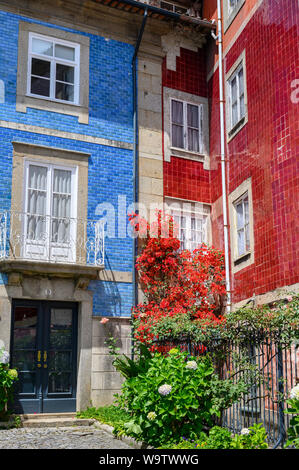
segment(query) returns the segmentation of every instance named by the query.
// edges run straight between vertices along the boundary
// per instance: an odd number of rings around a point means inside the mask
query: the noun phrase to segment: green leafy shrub
[[[233,449],[268,449],[267,436],[266,431],[261,422],[260,424],[255,424],[248,428],[244,428],[239,435],[235,435],[232,440],[231,447]]]
[[[181,435],[190,438],[198,436],[205,426],[209,428],[213,426],[215,418],[220,416],[221,410],[231,405],[233,401],[238,400],[244,391],[244,383],[239,388],[229,380],[220,380],[215,372],[211,360],[207,355],[196,359],[188,356],[187,352],[181,352],[177,349],[172,349],[167,356],[156,352],[147,363],[147,369],[134,376],[127,378],[122,387],[122,393],[117,398],[117,402],[120,407],[130,413],[132,417],[125,425],[125,430],[127,434],[154,446],[160,445],[171,440],[179,440]],[[226,397],[220,397],[224,389],[218,385],[223,384],[228,392]]]
[[[134,360],[130,358],[124,354],[120,355],[118,354],[119,348],[116,347],[115,340],[112,336],[106,343],[109,349],[109,354],[114,358],[112,363],[115,368],[126,378],[134,377],[138,375],[138,374],[147,370],[150,361],[152,357],[152,355],[147,346],[141,343],[138,346],[135,356]]]
[[[17,371],[9,368],[9,354],[2,349],[0,351],[0,420],[6,419],[9,413],[8,408],[8,402],[12,399],[13,395],[13,383],[17,380],[18,376]]]
[[[257,424],[247,429],[245,427],[241,432],[241,434],[233,435],[231,433],[228,429],[217,426],[211,428],[208,434],[202,432],[199,437],[193,440],[189,440],[183,437],[178,443],[170,443],[160,447],[162,449],[198,449],[196,450],[205,449],[265,449],[269,447],[266,441],[267,436],[266,432],[262,424]]]
[[[287,410],[284,412],[287,414],[291,414],[292,416],[290,421],[290,425],[288,429],[287,434],[288,439],[284,447],[292,446],[299,450],[299,383],[291,390],[290,397],[286,402],[288,406]]]

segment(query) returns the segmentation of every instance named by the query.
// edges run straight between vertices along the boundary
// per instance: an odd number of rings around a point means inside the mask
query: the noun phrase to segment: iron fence
[[[198,343],[191,341],[187,338],[168,340],[160,340],[155,343],[161,353],[167,353],[172,347],[177,347],[195,357],[209,354],[213,360],[217,373],[221,379],[231,379],[235,385],[241,378],[247,385],[247,390],[238,401],[234,403],[228,408],[224,410],[218,423],[236,433],[254,424],[263,423],[267,433],[269,446],[273,448],[282,447],[286,439],[286,434],[291,416],[285,413],[287,408],[286,403],[290,391],[299,380],[298,361],[298,344],[285,344],[276,337],[272,337],[263,333],[255,333],[245,340],[231,341],[216,338],[205,343]]]

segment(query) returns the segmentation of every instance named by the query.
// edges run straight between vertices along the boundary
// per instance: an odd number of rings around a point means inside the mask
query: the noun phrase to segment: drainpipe
[[[227,313],[231,313],[231,301],[230,278],[229,248],[228,218],[227,201],[226,176],[225,142],[224,113],[223,75],[223,52],[222,29],[221,6],[221,0],[217,0],[218,34],[217,38],[212,32],[213,37],[218,40],[218,52],[219,74],[219,94],[220,116],[220,138],[221,166],[222,186],[223,208],[224,236],[225,267],[227,299],[227,304],[226,309]]]
[[[137,77],[137,73],[136,62],[138,53],[146,23],[148,11],[148,7],[145,7],[142,24],[139,33],[135,47],[134,54],[132,60],[133,91],[133,131],[134,135],[133,150],[133,201],[136,205],[139,200],[139,157],[138,124],[138,100]],[[133,306],[136,306],[138,302],[138,285],[135,266],[138,248],[138,237],[133,238],[133,259],[132,274],[133,296]],[[133,325],[132,327],[132,347],[131,352],[132,360],[134,357]]]

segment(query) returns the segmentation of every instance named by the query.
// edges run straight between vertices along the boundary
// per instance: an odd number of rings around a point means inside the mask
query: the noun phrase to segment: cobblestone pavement
[[[108,433],[92,426],[84,427],[70,426],[72,427],[55,427],[33,428],[15,428],[7,430],[0,430],[0,449],[132,449],[130,445],[114,438]]]

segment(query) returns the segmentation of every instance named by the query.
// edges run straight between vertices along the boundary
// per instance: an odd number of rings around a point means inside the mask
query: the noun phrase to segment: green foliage
[[[155,446],[174,439],[178,439],[182,434],[189,438],[199,435],[204,426],[211,427],[215,419],[220,416],[221,410],[231,405],[233,401],[237,400],[244,391],[244,384],[238,387],[230,380],[220,380],[216,374],[210,358],[206,355],[197,359],[188,356],[188,354],[177,349],[172,349],[167,356],[155,353],[147,363],[147,368],[138,374],[127,379],[122,386],[122,394],[116,397],[118,405],[129,412],[132,416],[125,428],[128,434],[151,445]],[[225,389],[226,396],[222,396]]]
[[[120,409],[113,405],[102,407],[97,408],[93,407],[88,408],[85,410],[77,413],[77,417],[80,418],[95,419],[101,422],[109,425],[114,427],[118,429],[123,428],[125,423],[130,419],[130,415],[124,410]]]
[[[144,344],[140,343],[139,345],[137,354],[135,356],[134,360],[130,358],[124,354],[120,356],[118,353],[119,349],[115,345],[115,339],[111,337],[107,343],[109,348],[109,354],[115,358],[112,363],[116,370],[120,372],[125,378],[136,377],[138,374],[147,370],[150,359],[151,360],[152,356],[148,348]]]
[[[286,443],[285,442],[285,447],[287,447],[291,446],[297,448],[295,449],[299,449],[299,399],[295,398],[290,398],[287,402],[288,407],[285,413],[288,414],[292,415],[290,422],[290,425],[288,429],[287,434],[288,439]],[[299,387],[299,385],[296,386]]]
[[[255,424],[247,429],[243,429],[239,435],[235,435],[232,440],[231,447],[233,449],[268,449],[267,436],[265,429],[261,423],[259,424]]]
[[[217,426],[211,428],[208,434],[202,432],[196,439],[190,440],[183,438],[177,443],[168,443],[160,447],[163,449],[198,449],[196,450],[204,449],[264,449],[268,448],[266,432],[262,424],[257,424],[247,429],[243,429],[240,434],[234,435],[227,429]]]
[[[299,340],[299,294],[292,295],[288,294],[285,299],[274,302],[269,305],[265,305],[253,308],[245,307],[241,308],[233,313],[233,315],[226,315],[226,324],[222,336],[228,339],[243,341],[243,340],[250,339],[253,333],[263,335],[269,336],[286,346]]]
[[[264,305],[256,307],[245,306],[235,311],[231,314],[224,315],[224,322],[220,322],[218,325],[212,322],[210,323],[205,320],[194,320],[193,313],[190,309],[189,315],[182,315],[178,314],[171,317],[162,317],[159,321],[153,328],[154,335],[162,339],[178,340],[183,337],[185,337],[194,342],[201,342],[206,345],[218,338],[224,341],[233,341],[236,343],[251,341],[253,336],[257,335],[270,337],[276,341],[286,346],[295,341],[299,341],[299,294],[286,294],[286,298],[275,302],[270,305]]]
[[[13,383],[17,380],[18,376],[16,369],[10,369],[8,363],[4,363],[0,362],[0,420],[5,419],[8,415],[8,402],[12,399],[13,395]],[[3,350],[0,350],[0,361],[1,361]]]

